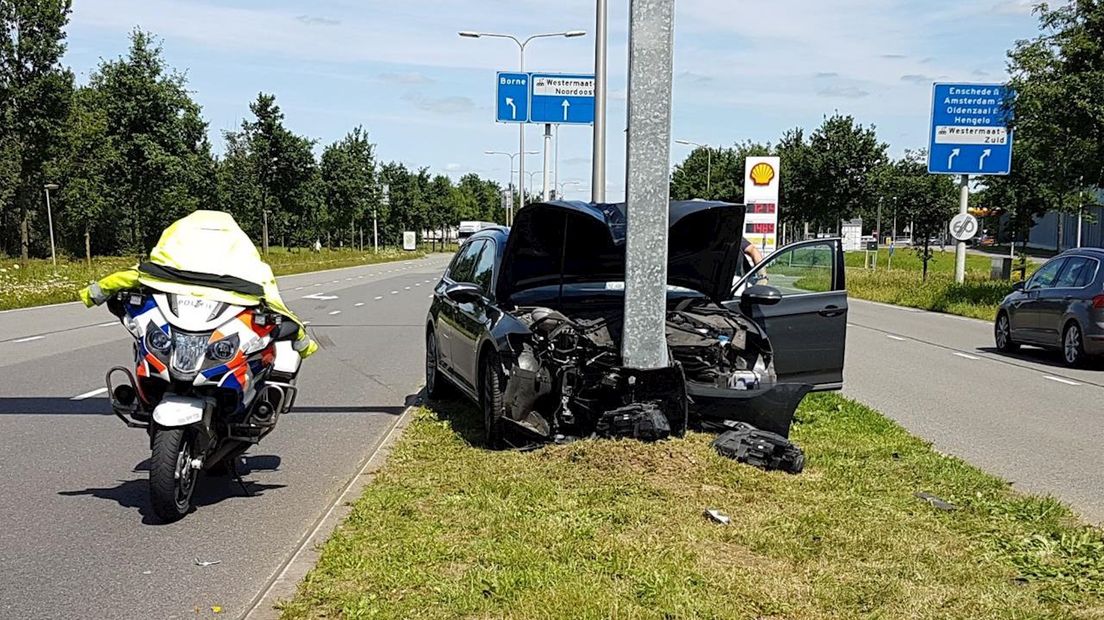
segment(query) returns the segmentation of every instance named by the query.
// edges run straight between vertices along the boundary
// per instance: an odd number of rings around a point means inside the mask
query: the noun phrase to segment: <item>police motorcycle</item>
[[[112,367],[105,378],[113,412],[129,427],[144,429],[148,433],[151,451],[149,485],[152,509],[165,522],[177,521],[191,511],[193,491],[204,473],[237,477],[236,461],[245,451],[273,431],[280,416],[293,408],[297,392],[295,384],[301,360],[292,343],[300,329],[296,322],[271,310],[264,304],[247,307],[181,294],[165,293],[143,287],[113,294],[106,305],[133,337],[134,367]]]

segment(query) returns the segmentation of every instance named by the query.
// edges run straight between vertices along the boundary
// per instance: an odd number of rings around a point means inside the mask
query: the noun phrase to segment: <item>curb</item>
[[[406,408],[380,442],[372,451],[355,474],[310,531],[299,541],[289,558],[276,569],[265,586],[249,604],[241,617],[245,620],[277,620],[281,612],[275,608],[278,602],[294,597],[298,584],[317,563],[322,545],[351,511],[351,504],[373,480],[375,475],[386,462],[392,449],[410,422],[413,410],[419,408],[419,403]]]

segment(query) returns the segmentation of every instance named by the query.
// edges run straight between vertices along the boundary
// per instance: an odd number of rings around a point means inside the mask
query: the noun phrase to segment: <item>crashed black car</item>
[[[436,286],[426,325],[426,387],[431,399],[453,387],[482,407],[488,445],[560,441],[593,435],[650,439],[683,434],[688,425],[717,429],[726,419],[746,422],[787,437],[795,408],[808,391],[841,389],[847,312],[842,249],[839,239],[816,239],[782,247],[749,273],[737,276],[746,207],[727,203],[691,201],[670,203],[667,330],[669,367],[650,371],[621,366],[626,213],[624,205],[551,202],[530,205],[519,211],[512,229],[492,227],[467,239]]]

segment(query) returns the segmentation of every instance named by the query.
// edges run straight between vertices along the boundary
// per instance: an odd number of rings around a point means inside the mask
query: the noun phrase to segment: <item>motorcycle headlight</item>
[[[172,370],[179,372],[186,376],[195,374],[206,351],[210,334],[204,334],[196,335],[173,331],[173,349],[171,363]]]
[[[206,356],[208,360],[223,362],[230,360],[235,354],[239,347],[239,338],[236,334],[214,343],[207,347]]]
[[[146,335],[146,344],[149,349],[162,354],[166,354],[170,350],[172,342],[170,337],[159,327],[155,325],[151,325],[149,330]]]

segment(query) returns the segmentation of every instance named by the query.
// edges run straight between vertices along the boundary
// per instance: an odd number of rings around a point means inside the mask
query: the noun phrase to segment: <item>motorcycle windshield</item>
[[[173,349],[171,363],[172,374],[179,374],[184,379],[189,379],[195,376],[203,362],[210,335],[206,334],[190,334],[173,330]]]

